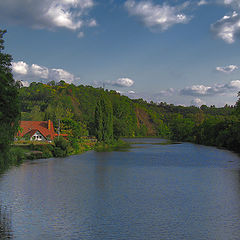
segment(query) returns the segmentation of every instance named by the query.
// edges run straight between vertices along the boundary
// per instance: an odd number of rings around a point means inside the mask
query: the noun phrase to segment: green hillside
[[[194,106],[187,107],[171,105],[162,102],[158,104],[152,102],[148,103],[142,99],[133,100],[112,90],[105,90],[102,88],[95,88],[91,86],[76,86],[72,84],[68,84],[63,81],[56,83],[52,81],[47,84],[33,82],[29,87],[22,87],[19,91],[19,95],[21,106],[22,120],[26,120],[39,121],[51,119],[57,128],[59,118],[61,122],[61,133],[67,133],[76,139],[82,136],[97,134],[96,125],[95,112],[98,100],[102,95],[111,102],[113,117],[113,135],[115,139],[122,137],[154,136],[168,138],[178,141],[189,141],[198,143],[223,147],[238,151],[240,147],[240,135],[239,131],[240,127],[239,106],[239,100],[235,106],[226,106],[218,109],[214,106],[208,107],[204,105],[199,108]]]

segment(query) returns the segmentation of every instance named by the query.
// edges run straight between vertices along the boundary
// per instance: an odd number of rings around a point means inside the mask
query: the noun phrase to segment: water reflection
[[[11,214],[4,206],[3,208],[0,204],[0,239],[3,240],[8,239],[12,239],[13,235],[12,234],[12,225]]]
[[[149,240],[169,239],[174,240],[202,239],[235,240],[240,238],[240,158],[232,153],[214,148],[194,145],[187,143],[176,145],[158,145],[156,140],[147,139],[147,144],[142,148],[134,148],[127,152],[114,152],[102,153],[88,152],[79,156],[74,156],[64,159],[52,159],[35,161],[34,164],[26,163],[5,173],[0,182],[0,199],[2,206],[7,206],[12,212],[0,206],[0,239],[9,239],[13,236],[17,239],[49,239],[53,240],[57,239],[111,240],[115,239],[122,240],[130,239]]]

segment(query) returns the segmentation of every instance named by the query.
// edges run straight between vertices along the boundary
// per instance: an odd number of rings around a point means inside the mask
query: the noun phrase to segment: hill
[[[21,87],[19,91],[19,95],[21,106],[22,120],[35,120],[42,121],[50,119],[54,122],[54,126],[58,127],[58,119],[61,119],[61,133],[67,133],[76,139],[84,135],[96,135],[94,121],[96,104],[100,96],[103,95],[110,100],[113,110],[113,134],[116,139],[122,136],[126,137],[153,136],[169,138],[179,141],[190,141],[199,143],[227,147],[236,151],[239,147],[240,137],[237,129],[240,129],[238,109],[237,106],[226,106],[218,109],[214,106],[208,107],[204,105],[199,108],[194,106],[186,107],[180,106],[176,106],[172,104],[147,102],[142,99],[136,99],[134,100],[120,94],[113,90],[106,90],[102,88],[96,88],[88,86],[68,84],[63,81],[56,83],[52,81],[47,84],[32,82],[29,87]]]

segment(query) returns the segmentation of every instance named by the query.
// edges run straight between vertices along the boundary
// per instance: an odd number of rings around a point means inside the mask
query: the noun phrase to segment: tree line
[[[236,102],[235,106],[226,105],[220,108],[213,106],[202,105],[201,107],[189,106],[190,107],[177,106],[163,102],[159,103],[147,102],[142,99],[133,99],[120,95],[117,91],[88,86],[69,84],[63,81],[58,82],[50,81],[48,83],[32,82],[29,87],[24,87],[18,82],[14,81],[11,71],[11,65],[12,57],[8,54],[4,53],[4,43],[3,36],[6,31],[0,31],[0,124],[0,137],[1,159],[7,159],[3,157],[6,153],[18,129],[21,114],[21,120],[38,121],[45,121],[49,119],[53,121],[55,127],[57,127],[59,119],[61,132],[68,134],[69,141],[74,147],[81,140],[82,136],[96,136],[98,141],[109,143],[122,137],[131,137],[150,136],[167,138],[177,141],[188,141],[196,143],[224,147],[236,151],[240,151],[240,99]]]
[[[84,135],[93,135],[97,137],[99,141],[109,142],[120,137],[154,136],[168,138],[177,141],[188,141],[197,143],[222,147],[237,151],[240,143],[239,138],[239,134],[240,104],[238,100],[235,106],[226,106],[219,108],[203,105],[201,107],[189,106],[191,107],[176,106],[172,104],[147,102],[142,99],[137,99],[133,100],[121,95],[115,91],[101,88],[95,88],[88,86],[69,84],[62,81],[59,83],[52,83],[46,84],[34,82],[28,87],[23,87],[19,89],[20,106],[22,113],[22,120],[53,120],[55,127],[59,118],[61,121],[61,129],[62,133],[66,133],[74,139],[78,139]]]

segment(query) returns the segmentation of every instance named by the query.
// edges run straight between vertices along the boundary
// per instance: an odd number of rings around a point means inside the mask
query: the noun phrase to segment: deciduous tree
[[[4,44],[3,35],[7,32],[4,30],[0,30],[0,149],[1,153],[5,152],[9,145],[14,139],[14,135],[16,134],[19,124],[18,123],[20,119],[20,114],[18,96],[18,83],[14,82],[13,76],[11,72],[11,63],[12,59],[11,55],[7,54],[3,52],[4,48]]]

